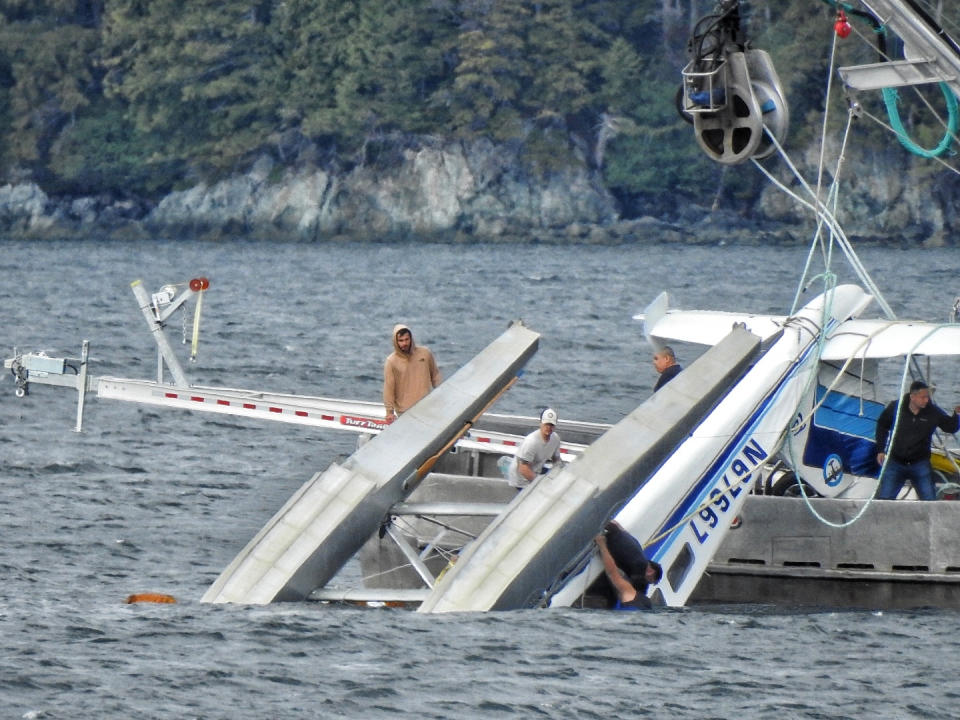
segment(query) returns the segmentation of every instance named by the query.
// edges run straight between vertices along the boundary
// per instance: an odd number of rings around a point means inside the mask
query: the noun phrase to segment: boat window
[[[686,577],[694,560],[694,556],[689,543],[685,543],[683,547],[677,555],[667,571],[667,577],[671,587],[674,592],[678,592]]]

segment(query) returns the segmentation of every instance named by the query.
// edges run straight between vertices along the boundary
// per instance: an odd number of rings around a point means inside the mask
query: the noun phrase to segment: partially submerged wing
[[[785,317],[720,311],[678,310],[669,308],[669,299],[667,293],[662,293],[641,313],[633,317],[644,322],[644,334],[654,347],[660,347],[669,342],[682,342],[705,345],[715,345],[728,335],[734,325],[742,324],[751,332],[765,340],[773,336],[783,328]]]
[[[825,343],[822,354],[822,360],[842,361],[851,358],[889,358],[908,355],[946,356],[960,355],[960,324],[940,324],[917,321],[901,321],[852,319],[842,323]]]

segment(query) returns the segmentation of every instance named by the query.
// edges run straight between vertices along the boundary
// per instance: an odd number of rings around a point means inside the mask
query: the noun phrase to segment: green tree
[[[431,96],[449,73],[442,54],[453,31],[452,16],[434,3],[420,0],[385,0],[381,2],[338,2],[330,0],[296,0],[284,5],[280,24],[284,38],[282,67],[288,93],[284,105],[284,116],[300,124],[305,134],[328,137],[349,153],[368,144],[370,140],[394,133],[433,133],[443,126],[446,120],[443,106],[431,103]]]
[[[58,22],[55,13],[28,12],[18,5],[9,3],[0,7],[0,84],[6,91],[6,114],[8,122],[3,129],[3,158],[6,166],[31,169],[35,177],[43,178],[50,149],[60,132],[75,120],[77,112],[89,104],[91,98],[99,93],[98,77],[94,63],[98,44],[98,31],[67,22]]]
[[[181,157],[202,170],[214,171],[232,168],[238,161],[265,143],[276,123],[274,86],[271,74],[276,54],[271,35],[266,29],[271,17],[271,3],[252,3],[247,0],[193,0],[188,3],[171,0],[117,0],[109,6],[104,43],[107,96],[126,102],[133,125],[140,133],[159,133],[169,140],[156,159],[162,163]]]
[[[470,0],[462,6],[462,28],[456,43],[458,62],[454,72],[454,81],[448,97],[452,113],[452,130],[463,136],[487,136],[499,141],[517,139],[524,131],[524,123],[532,114],[524,92],[531,82],[534,72],[527,51],[526,31],[531,13],[526,3],[497,0]]]
[[[589,78],[598,60],[599,48],[608,41],[597,29],[575,14],[572,0],[541,0],[531,19],[527,50],[532,69],[529,91],[535,100],[538,117],[548,115],[563,119],[591,105],[595,100]]]
[[[128,117],[126,105],[120,101],[101,99],[79,112],[76,121],[62,131],[51,149],[49,168],[54,175],[47,184],[52,191],[70,194],[112,194],[124,197],[148,197],[168,192],[178,185],[184,162],[176,160],[164,160],[166,140],[160,133],[144,133],[137,131]]]
[[[603,87],[600,96],[607,115],[598,142],[598,165],[602,166],[606,185],[630,208],[639,204],[673,201],[682,196],[696,197],[714,191],[721,174],[718,167],[709,161],[696,144],[693,128],[679,117],[675,104],[675,97],[681,81],[681,67],[672,56],[662,53],[654,3],[647,3],[646,11],[622,14],[618,21],[634,42],[628,41],[626,33],[612,42],[601,60]]]
[[[280,55],[279,70],[275,79],[281,86],[280,119],[286,126],[299,129],[306,135],[323,139],[334,144],[350,134],[350,128],[342,127],[337,111],[336,88],[348,55],[349,29],[358,23],[359,3],[348,0],[288,0],[277,11],[273,30]]]
[[[537,0],[241,0],[0,0],[0,155],[5,179],[31,176],[55,191],[163,193],[177,183],[190,184],[243,168],[254,154],[270,148],[286,163],[302,148],[316,148],[333,167],[396,158],[396,150],[429,138],[485,137],[514,149],[527,168],[545,172],[590,158],[616,194],[628,201],[680,194],[715,195],[719,169],[708,161],[673,107],[691,23],[712,11],[716,0]],[[779,70],[793,120],[786,147],[817,143],[824,105],[823,88],[830,71],[833,7],[813,2],[756,5],[743,19],[754,46],[769,49]],[[934,116],[915,99],[906,98],[902,113],[913,137],[931,145],[943,134]],[[748,204],[757,192],[755,173],[726,172],[725,190]],[[836,65],[872,62],[877,52],[865,42],[838,43]],[[878,92],[858,97],[864,110],[882,117]],[[860,122],[856,130],[895,143],[874,125]],[[831,131],[847,120],[843,112],[831,113]],[[934,107],[943,100],[933,89]]]

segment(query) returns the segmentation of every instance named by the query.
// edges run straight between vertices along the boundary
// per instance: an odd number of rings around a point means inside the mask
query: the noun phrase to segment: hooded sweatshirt
[[[383,403],[388,417],[395,412],[399,415],[417,402],[442,381],[442,377],[432,354],[428,348],[415,345],[411,331],[411,345],[409,353],[403,353],[398,346],[397,335],[401,330],[410,330],[405,324],[397,324],[392,332],[393,353],[386,358],[384,365]]]

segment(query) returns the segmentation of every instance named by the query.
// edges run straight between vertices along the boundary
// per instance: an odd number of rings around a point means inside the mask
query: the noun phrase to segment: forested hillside
[[[756,174],[741,174],[734,182],[701,154],[674,104],[691,24],[714,7],[712,0],[367,0],[0,0],[0,181],[37,183],[47,194],[158,198],[168,192],[243,171],[266,153],[281,167],[311,166],[338,173],[360,166],[389,166],[406,146],[483,138],[510,149],[531,177],[543,176],[576,162],[600,170],[605,184],[629,214],[631,203],[664,201],[718,191],[742,200],[758,193]],[[817,138],[835,12],[824,0],[753,1],[747,5],[747,26],[755,45],[771,51],[787,90],[793,119],[789,142],[795,146]]]

